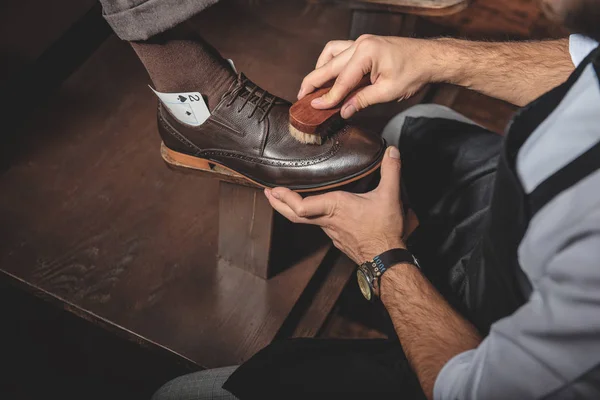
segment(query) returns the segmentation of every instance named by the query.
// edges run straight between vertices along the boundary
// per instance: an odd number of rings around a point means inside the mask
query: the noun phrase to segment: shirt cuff
[[[476,348],[459,354],[455,356],[447,362],[438,375],[434,385],[434,400],[462,399],[466,398],[465,393],[470,365],[475,355]]]
[[[598,42],[588,37],[578,34],[572,34],[569,39],[569,49],[573,63],[576,67],[598,46]]]

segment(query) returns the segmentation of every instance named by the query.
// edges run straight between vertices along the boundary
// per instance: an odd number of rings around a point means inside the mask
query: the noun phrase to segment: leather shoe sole
[[[201,171],[213,171],[215,166],[225,170],[237,177],[243,179],[256,186],[263,188],[269,188],[273,187],[256,179],[214,161],[201,158],[177,152],[169,148],[163,143],[161,143],[161,155],[164,161],[171,166],[178,168],[184,168]],[[319,192],[338,188],[354,182],[364,178],[376,171],[380,167],[383,155],[383,152],[374,164],[355,174],[347,177],[342,180],[333,181],[317,186],[306,187],[298,186],[289,188],[299,193]]]

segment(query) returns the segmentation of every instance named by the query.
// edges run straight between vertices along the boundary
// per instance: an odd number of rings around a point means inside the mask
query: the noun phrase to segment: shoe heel
[[[163,159],[168,165],[176,167],[181,167],[194,169],[199,170],[204,170],[211,171],[211,164],[207,160],[187,155],[182,153],[176,152],[170,149],[163,143],[161,143],[161,155]]]

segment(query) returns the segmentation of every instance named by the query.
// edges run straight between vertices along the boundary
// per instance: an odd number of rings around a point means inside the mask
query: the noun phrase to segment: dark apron
[[[516,158],[520,148],[531,134],[556,108],[588,64],[597,63],[598,49],[584,61],[566,83],[548,93],[521,110],[514,118],[500,151],[489,208],[476,234],[477,240],[466,257],[462,257],[466,264],[459,269],[460,285],[450,284],[459,303],[456,307],[486,336],[493,323],[513,313],[527,301],[532,291],[532,286],[518,262],[518,247],[533,216],[549,199],[535,192],[526,195],[516,173]],[[337,398],[336,395],[363,394],[379,399],[424,399],[425,397],[400,345],[397,340],[357,340],[291,339],[272,343],[236,370],[223,387],[242,400],[257,398]],[[454,272],[453,277],[448,279],[458,280]]]

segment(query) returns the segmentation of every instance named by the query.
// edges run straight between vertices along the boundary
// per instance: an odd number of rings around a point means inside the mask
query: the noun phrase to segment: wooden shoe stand
[[[161,147],[161,156],[168,167],[181,172],[218,180],[219,184],[219,212],[217,257],[219,264],[238,267],[263,279],[268,279],[292,265],[294,260],[310,253],[311,247],[323,245],[327,242],[318,227],[293,225],[273,210],[265,196],[262,188],[232,171],[217,165],[208,165],[201,169],[189,169],[170,157],[164,143]]]

